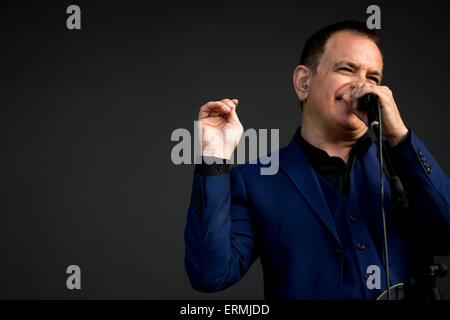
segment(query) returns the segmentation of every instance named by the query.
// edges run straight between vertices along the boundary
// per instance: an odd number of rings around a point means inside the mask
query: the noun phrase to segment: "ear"
[[[299,99],[299,100],[303,101],[307,99],[309,93],[310,87],[310,83],[311,73],[309,68],[303,65],[298,65],[294,71],[293,78],[293,82],[296,93]]]

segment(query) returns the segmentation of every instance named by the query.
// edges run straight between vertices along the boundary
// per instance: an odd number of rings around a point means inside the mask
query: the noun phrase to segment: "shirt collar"
[[[303,151],[306,155],[310,162],[316,164],[320,164],[325,162],[341,160],[345,165],[345,162],[341,158],[332,156],[330,157],[327,152],[311,144],[304,139],[301,135],[301,127],[298,127],[296,134],[296,139],[298,144]],[[372,139],[369,134],[369,130],[367,130],[365,134],[356,141],[352,148],[349,159],[351,159],[356,156],[360,157],[366,153],[372,143]],[[348,161],[349,164],[352,161]]]

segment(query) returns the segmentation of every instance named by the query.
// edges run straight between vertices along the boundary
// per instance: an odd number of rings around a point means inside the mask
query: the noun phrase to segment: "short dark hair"
[[[376,44],[382,55],[382,49],[379,37],[375,29],[368,29],[365,23],[352,20],[338,22],[327,26],[319,30],[306,40],[300,59],[300,64],[309,67],[313,73],[317,73],[317,69],[321,57],[324,51],[328,39],[334,34],[340,31],[352,31],[366,36]]]

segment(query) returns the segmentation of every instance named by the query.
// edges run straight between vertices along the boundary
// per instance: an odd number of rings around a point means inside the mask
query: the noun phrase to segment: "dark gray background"
[[[373,1],[300,1],[285,3],[211,1],[203,3],[188,2],[184,4],[147,1],[100,1],[0,2],[1,63],[1,130],[0,273],[0,298],[119,298],[166,299],[263,298],[263,288],[261,268],[258,261],[240,283],[220,293],[204,294],[191,290],[184,268],[184,229],[192,179],[193,165],[172,165],[169,152],[176,143],[169,141],[172,130],[185,127],[193,133],[193,122],[201,105],[207,101],[225,98],[239,98],[238,114],[245,128],[280,128],[280,146],[288,144],[301,118],[291,79],[306,37],[327,24],[346,19],[366,20],[365,10]],[[450,51],[449,5],[428,1],[419,3],[377,3],[382,9],[382,36],[385,59],[385,84],[391,87],[405,123],[423,139],[446,173],[450,173],[450,154],[448,146]],[[74,2],[82,9],[82,31],[69,31],[66,27],[66,7]],[[82,291],[66,290],[66,266],[76,264],[82,268]],[[450,299],[450,279],[441,280],[444,295]]]

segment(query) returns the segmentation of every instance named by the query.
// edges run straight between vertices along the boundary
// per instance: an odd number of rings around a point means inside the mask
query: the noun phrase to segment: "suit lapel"
[[[305,155],[297,143],[294,134],[294,137],[289,145],[280,156],[280,167],[283,172],[285,172],[291,181],[304,198],[309,204],[315,213],[321,220],[340,244],[340,242],[334,221],[320,186],[320,184],[315,174],[313,169]]]

